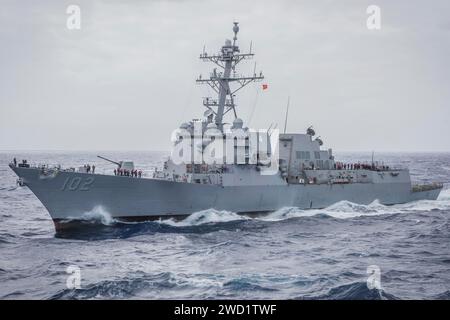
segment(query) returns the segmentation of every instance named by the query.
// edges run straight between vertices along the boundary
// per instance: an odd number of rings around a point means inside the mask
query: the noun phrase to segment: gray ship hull
[[[425,199],[433,200],[437,198],[441,188],[436,188],[424,191],[413,192],[410,183],[363,183],[341,184],[290,184],[275,186],[264,185],[258,186],[227,186],[187,183],[153,179],[91,174],[61,171],[54,174],[45,174],[38,168],[21,168],[11,166],[14,171],[31,190],[47,209],[57,228],[61,227],[60,221],[71,220],[84,220],[86,214],[100,207],[116,219],[131,220],[142,220],[185,216],[195,212],[212,208],[219,210],[225,210],[243,214],[274,211],[284,207],[297,207],[302,209],[323,208],[340,201],[345,200],[360,204],[368,204],[376,200],[385,205],[390,205]]]

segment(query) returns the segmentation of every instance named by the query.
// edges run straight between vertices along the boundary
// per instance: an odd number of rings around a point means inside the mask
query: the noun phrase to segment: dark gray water
[[[105,213],[99,214],[100,223],[76,232],[55,234],[53,224],[46,210],[27,188],[16,187],[16,178],[6,165],[13,158],[13,153],[0,153],[0,299],[32,298],[37,299],[65,298],[88,299],[130,298],[145,299],[177,298],[182,299],[224,298],[303,299],[450,299],[450,191],[447,184],[438,201],[424,201],[388,207],[376,203],[366,206],[341,201],[327,209],[306,211],[293,208],[284,208],[263,218],[245,218],[232,213],[211,210],[197,213],[181,222],[117,223]],[[450,181],[450,153],[435,154],[376,154],[392,165],[410,166],[413,181]],[[19,159],[25,158],[37,163],[60,163],[66,166],[77,166],[85,163],[96,164],[98,173],[113,167],[96,159],[96,153],[53,153],[31,152],[14,154]],[[132,159],[141,167],[150,170],[152,166],[161,164],[164,154],[156,152],[136,152],[124,154],[110,152],[103,155],[118,159]],[[67,268],[72,265],[79,266],[81,273],[81,289],[66,288]],[[367,289],[367,267],[373,265],[381,269],[381,289]],[[337,154],[340,160],[369,160],[371,154]]]

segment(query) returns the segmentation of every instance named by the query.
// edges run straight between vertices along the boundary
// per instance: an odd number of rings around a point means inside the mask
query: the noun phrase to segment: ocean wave
[[[168,272],[149,274],[139,272],[131,276],[101,281],[83,285],[78,289],[63,289],[48,297],[52,300],[61,299],[94,299],[98,300],[107,299],[150,299],[159,294],[164,293],[159,298],[172,299],[226,297],[246,296],[250,294],[254,297],[268,297],[286,287],[290,283],[268,281],[262,282],[255,279],[251,280],[243,278],[237,278],[226,280],[222,277],[200,274],[185,275]],[[369,289],[366,282],[355,282],[336,286],[327,290],[322,279],[310,279],[295,285],[305,288],[313,288],[324,293],[312,295],[308,294],[297,295],[289,298],[304,300],[398,300],[398,297],[381,289]],[[448,299],[448,291],[439,295],[439,299]],[[316,282],[322,284],[318,286],[312,285]]]
[[[441,293],[435,296],[434,299],[439,300],[450,300],[450,290],[448,290],[446,291]]]
[[[446,190],[437,200],[421,200],[407,203],[388,206],[381,204],[377,199],[368,205],[358,204],[348,201],[341,201],[323,209],[314,209],[304,210],[294,207],[285,207],[270,214],[260,219],[267,220],[281,220],[300,217],[309,217],[319,215],[325,215],[340,219],[360,217],[361,216],[370,216],[388,214],[393,214],[415,212],[438,210],[446,210],[450,209],[450,190]]]
[[[2,244],[14,243],[15,241],[16,236],[8,233],[3,233],[1,234],[0,235],[0,244],[4,243]]]
[[[444,189],[442,189],[439,195],[437,200],[440,201],[449,201],[450,203],[450,184],[447,185],[449,186],[445,186]]]
[[[241,292],[244,291],[252,291],[250,292],[259,291],[278,291],[278,289],[264,286],[240,279],[233,279],[223,284],[223,287],[228,290]]]
[[[160,287],[166,289],[171,286],[170,281],[171,273],[161,273],[146,279],[142,277],[128,278],[113,280],[107,280],[94,283],[78,289],[64,289],[49,297],[50,300],[61,299],[111,299],[109,298],[120,299],[135,297],[143,288],[151,289],[152,288],[156,289]]]
[[[94,223],[99,223],[103,225],[110,226],[117,222],[116,219],[113,218],[110,213],[101,206],[96,206],[91,210],[83,213],[80,218],[73,218],[69,217],[62,222],[65,223],[69,223],[76,220],[77,221],[89,222]]]
[[[399,298],[393,295],[388,293],[381,289],[369,289],[366,282],[355,282],[353,283],[337,286],[331,289],[327,293],[323,295],[313,296],[307,296],[297,297],[297,299],[314,300],[398,300]]]
[[[176,298],[180,295],[186,294],[186,290],[191,293],[197,290],[199,294],[203,294],[210,289],[216,289],[222,286],[221,282],[210,279],[205,279],[201,277],[203,275],[192,275],[176,274],[169,272],[164,272],[153,274],[147,274],[142,272],[138,272],[132,276],[97,282],[78,289],[64,289],[49,297],[50,300],[61,299],[149,299],[153,298],[155,294],[165,291],[169,298]]]
[[[202,211],[196,212],[190,215],[184,219],[179,221],[176,221],[172,219],[160,220],[160,223],[166,224],[171,226],[180,227],[193,226],[206,224],[226,222],[241,220],[247,220],[251,218],[232,212],[226,211],[221,211],[213,209],[208,209]]]

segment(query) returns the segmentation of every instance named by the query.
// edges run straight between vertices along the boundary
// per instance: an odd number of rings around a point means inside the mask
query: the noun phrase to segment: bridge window
[[[308,151],[296,151],[296,155],[297,159],[305,159],[309,160],[310,158],[310,152]]]
[[[314,152],[315,158],[316,159],[320,159],[320,152],[316,151]]]

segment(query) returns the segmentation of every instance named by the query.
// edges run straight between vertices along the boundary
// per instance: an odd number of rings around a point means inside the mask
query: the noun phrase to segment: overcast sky
[[[216,53],[226,38],[232,38],[232,21],[240,21],[239,43],[243,52],[253,40],[257,71],[263,70],[269,89],[262,92],[261,84],[251,85],[241,91],[237,98],[239,116],[253,128],[266,128],[273,122],[283,127],[287,96],[291,97],[288,132],[302,132],[312,124],[327,146],[337,151],[450,151],[450,0],[371,0],[327,1],[323,0],[241,1],[196,0],[172,1],[60,1],[1,0],[0,16],[0,150],[169,150],[171,132],[182,122],[203,116],[202,97],[212,93],[207,88],[194,84],[199,73],[206,74],[213,67],[197,59],[205,44],[207,52]],[[81,30],[68,30],[66,9],[69,4],[78,4],[81,9]],[[371,3],[381,7],[381,30],[368,30],[366,9]],[[252,73],[254,65],[252,61],[238,71]]]

